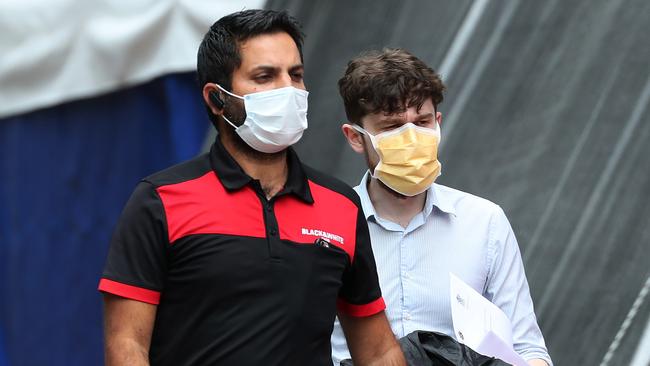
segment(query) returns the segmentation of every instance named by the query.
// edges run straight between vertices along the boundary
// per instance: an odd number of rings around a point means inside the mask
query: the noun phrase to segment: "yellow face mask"
[[[438,148],[440,140],[440,129],[438,124],[433,128],[419,127],[410,122],[398,128],[378,134],[373,136],[360,126],[352,125],[358,132],[365,134],[369,137],[379,157],[379,162],[374,170],[373,177],[377,179],[396,192],[406,196],[414,196],[426,191],[440,174],[441,170],[441,165],[437,158]]]

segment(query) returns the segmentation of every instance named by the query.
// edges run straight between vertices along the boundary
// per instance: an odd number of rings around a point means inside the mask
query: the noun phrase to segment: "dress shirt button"
[[[411,318],[410,314],[406,313],[408,314],[405,314],[404,319],[408,321],[412,320],[411,319]]]
[[[273,236],[275,236],[277,234],[277,230],[274,228],[273,227],[270,231],[270,235]]]

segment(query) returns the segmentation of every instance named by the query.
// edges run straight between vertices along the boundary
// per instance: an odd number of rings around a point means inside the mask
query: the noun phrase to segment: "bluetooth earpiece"
[[[216,91],[214,91],[209,93],[209,97],[210,101],[214,104],[215,107],[219,109],[223,109],[225,105],[225,103],[220,97]]]

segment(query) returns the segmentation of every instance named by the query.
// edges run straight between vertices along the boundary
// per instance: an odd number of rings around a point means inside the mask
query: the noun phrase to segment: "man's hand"
[[[357,366],[405,366],[406,364],[402,351],[389,325],[384,312],[365,317],[354,317],[343,314],[339,314],[339,319],[344,332],[354,365]]]
[[[104,300],[105,366],[149,366],[149,360],[148,355],[157,306],[104,293]]]

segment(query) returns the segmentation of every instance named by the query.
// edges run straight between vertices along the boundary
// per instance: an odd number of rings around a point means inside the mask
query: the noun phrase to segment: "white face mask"
[[[308,92],[294,87],[287,87],[247,94],[242,97],[234,94],[217,85],[222,91],[232,96],[243,100],[246,113],[246,118],[243,124],[237,127],[223,115],[224,120],[234,127],[236,132],[250,147],[258,151],[266,153],[274,153],[283,150],[299,141],[307,127]]]

